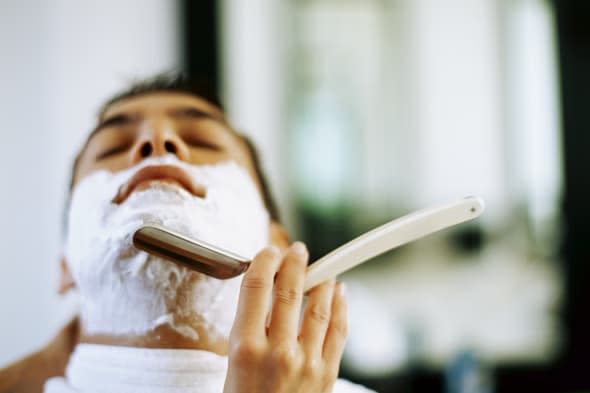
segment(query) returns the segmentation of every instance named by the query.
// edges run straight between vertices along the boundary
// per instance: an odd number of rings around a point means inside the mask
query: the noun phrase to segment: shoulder
[[[361,385],[355,384],[349,381],[342,379],[338,379],[335,384],[333,388],[332,393],[376,393],[376,392],[365,387]]]

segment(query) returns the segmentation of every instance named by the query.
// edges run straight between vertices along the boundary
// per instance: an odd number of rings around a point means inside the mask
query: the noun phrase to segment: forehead
[[[164,114],[171,109],[179,107],[192,107],[211,114],[219,118],[224,118],[223,111],[206,100],[188,93],[162,91],[160,92],[150,92],[127,98],[116,101],[107,107],[101,115],[100,120],[122,113],[140,113],[144,115],[159,115]]]

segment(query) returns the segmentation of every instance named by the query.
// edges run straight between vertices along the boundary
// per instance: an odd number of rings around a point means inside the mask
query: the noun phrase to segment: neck
[[[80,337],[80,342],[94,344],[148,348],[171,349],[195,349],[209,351],[224,356],[228,355],[228,340],[224,337],[211,337],[210,334],[202,329],[195,329],[198,333],[199,338],[195,340],[184,336],[164,324],[145,334],[139,335],[108,335],[104,334],[100,335],[82,333]]]

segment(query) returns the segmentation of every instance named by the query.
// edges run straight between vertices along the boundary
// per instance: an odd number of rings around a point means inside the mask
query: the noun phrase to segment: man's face
[[[144,224],[159,224],[186,235],[250,258],[274,238],[252,158],[244,140],[230,128],[219,109],[198,97],[180,93],[161,92],[147,94],[119,101],[108,107],[78,160],[68,220],[68,235],[65,246],[64,261],[82,297],[81,317],[85,334],[147,334],[162,326],[167,326],[192,339],[214,336],[226,340],[237,303],[239,280],[217,280],[138,251],[132,245],[130,235]]]
[[[74,185],[86,176],[97,170],[103,169],[115,172],[134,166],[146,158],[168,154],[174,154],[181,160],[191,164],[212,164],[232,160],[244,167],[260,189],[260,185],[251,158],[243,140],[234,132],[226,121],[221,110],[203,99],[188,94],[172,92],[154,92],[116,102],[106,109],[95,130],[90,137],[74,174]]]

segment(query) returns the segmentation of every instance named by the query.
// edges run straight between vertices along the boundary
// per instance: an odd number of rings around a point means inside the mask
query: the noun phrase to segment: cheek
[[[85,177],[99,170],[106,170],[110,172],[115,172],[120,171],[129,167],[127,154],[123,154],[113,157],[96,162],[89,155],[80,161],[76,172],[75,183],[77,183]]]
[[[265,201],[263,188],[260,175],[257,170],[256,166],[253,159],[250,154],[245,147],[235,147],[233,153],[233,158],[235,162],[245,169],[251,179],[255,185],[262,201]]]
[[[95,166],[96,169],[107,170],[111,172],[116,172],[121,171],[130,167],[130,162],[127,152],[126,154],[122,154],[102,160],[100,163],[96,163]]]
[[[222,151],[212,151],[204,149],[192,148],[189,154],[189,163],[195,165],[209,165],[223,162],[231,160],[237,161],[230,152]]]

